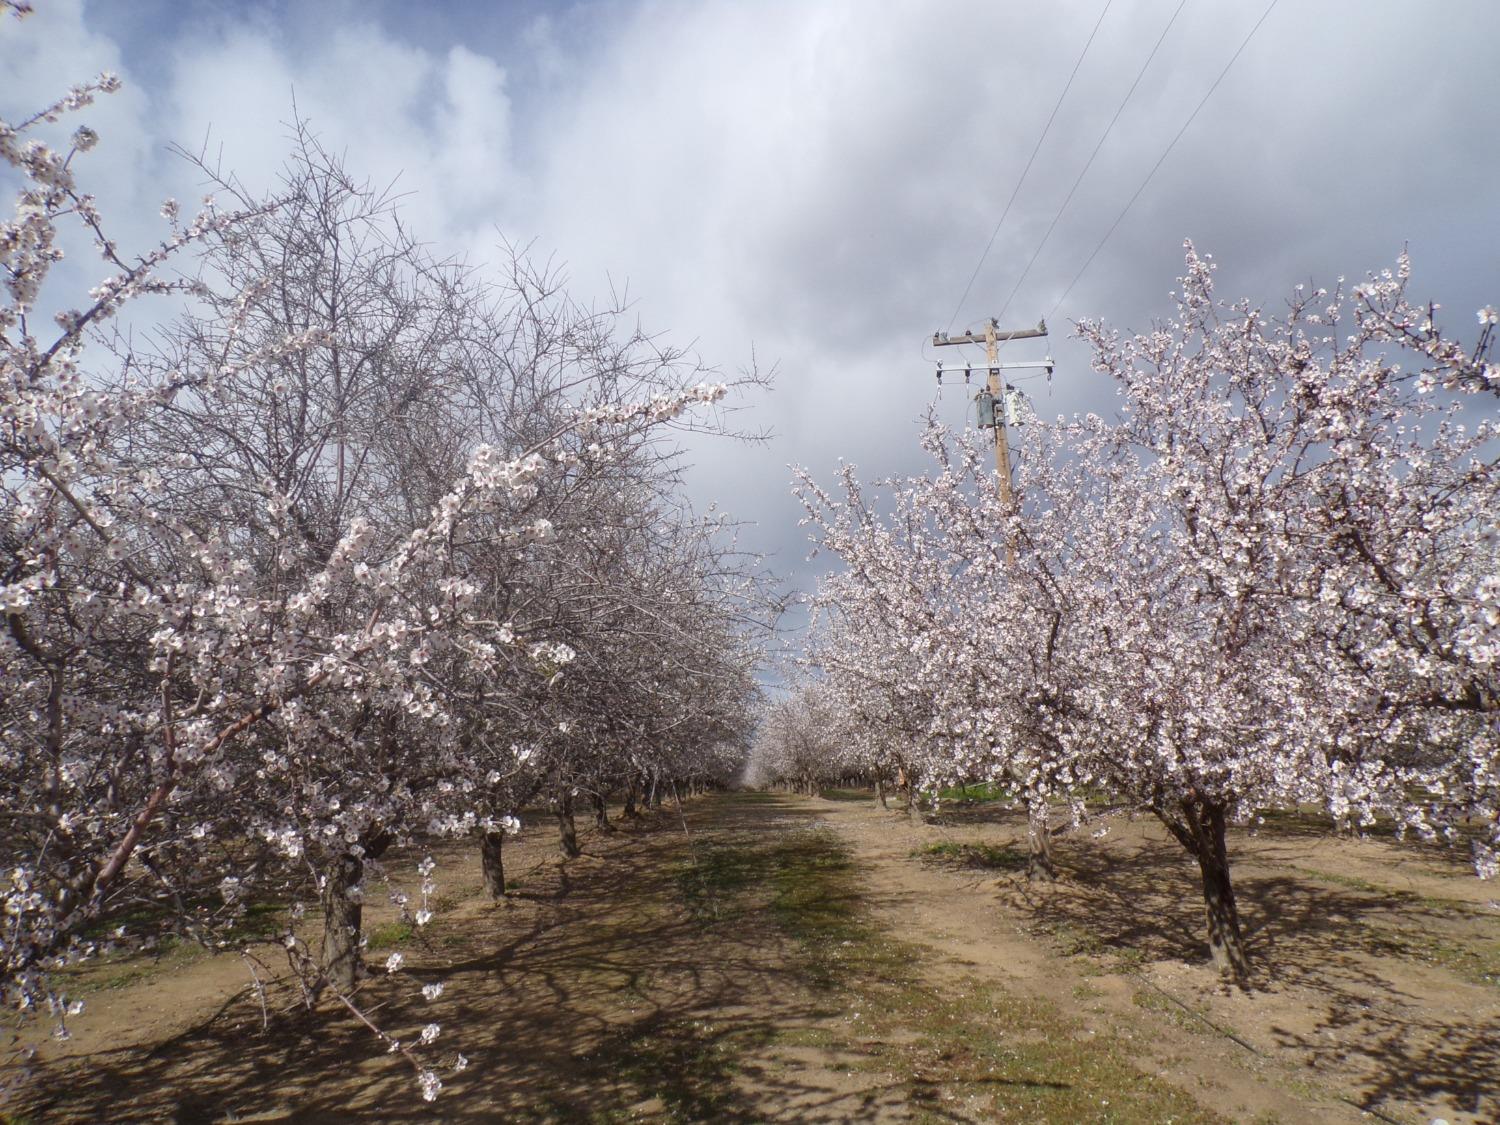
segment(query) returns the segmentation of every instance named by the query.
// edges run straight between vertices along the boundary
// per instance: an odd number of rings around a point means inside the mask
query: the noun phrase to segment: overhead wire
[[[956,304],[946,329],[950,332],[1012,208],[1024,183],[1090,48],[1114,0],[1106,0],[1089,36],[1082,49],[1032,151],[994,228]]]
[[[1271,0],[1267,6],[1191,113],[1184,122],[1113,222],[1063,292],[1048,314],[1049,319],[1055,316],[1058,310],[1137,201],[1178,142],[1187,131],[1276,6],[1279,0]]]
[[[1089,156],[1057,210],[1043,236],[1022,270],[1000,310],[997,319],[1003,318],[1074,197],[1078,189],[1139,86],[1171,29],[1186,5],[1187,0],[1180,0],[1098,140]]]

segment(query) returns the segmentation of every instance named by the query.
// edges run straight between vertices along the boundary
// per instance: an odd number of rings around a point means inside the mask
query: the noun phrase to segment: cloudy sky
[[[37,16],[0,25],[0,115],[32,110],[81,77],[113,68],[128,87],[86,115],[105,138],[90,158],[101,199],[118,228],[150,235],[161,198],[198,194],[169,145],[208,146],[250,186],[269,186],[282,159],[292,104],[353,169],[406,191],[408,220],[428,242],[485,261],[502,235],[565,263],[574,294],[585,301],[627,281],[643,322],[731,372],[756,358],[779,371],[775,391],[750,405],[777,436],[763,447],[699,446],[692,490],[754,523],[745,540],[801,587],[813,572],[788,486],[790,463],[827,477],[842,456],[872,478],[920,468],[914,425],[935,395],[930,334],[1004,312],[1005,327],[1049,318],[1052,340],[1015,346],[1012,357],[1055,354],[1056,378],[1023,384],[1043,414],[1109,408],[1111,392],[1067,333],[1070,318],[1097,317],[1134,329],[1167,312],[1186,237],[1220,260],[1220,293],[1275,300],[1299,281],[1327,282],[1387,266],[1405,244],[1415,257],[1415,288],[1467,331],[1478,306],[1500,300],[1500,146],[1496,146],[1494,56],[1500,5],[1487,0],[1281,0],[1267,13],[1267,0],[787,0],[574,3],[374,0],[36,0]],[[1196,109],[1191,122],[1103,247],[1100,241]],[[967,411],[963,388],[948,388],[938,407],[955,424]],[[1044,127],[1094,28],[1098,29],[1039,149]],[[1014,192],[1016,199],[981,266],[981,255]]]

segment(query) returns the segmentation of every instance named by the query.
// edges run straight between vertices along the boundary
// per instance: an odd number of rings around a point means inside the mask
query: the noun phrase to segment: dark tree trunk
[[[506,896],[506,886],[503,862],[503,851],[504,835],[503,831],[487,831],[482,838],[480,851],[484,886],[492,899],[498,901]]]
[[[563,787],[554,800],[554,809],[559,825],[561,849],[566,857],[573,858],[581,854],[577,839],[577,833],[573,808],[573,795],[570,789]]]
[[[351,853],[343,853],[333,860],[326,874],[322,898],[325,917],[321,956],[321,968],[324,981],[338,991],[347,994],[355,987],[362,965],[359,944],[362,925],[362,896],[354,892],[362,880],[364,864],[361,858]]]
[[[888,810],[888,805],[882,777],[878,774],[875,780],[876,795],[880,806],[883,810]]]
[[[1052,852],[1051,839],[1050,814],[1047,802],[1039,798],[1029,798],[1027,802],[1028,816],[1028,850],[1027,879],[1034,881],[1039,879],[1056,880],[1057,872]]]
[[[360,943],[362,927],[362,893],[359,889],[363,878],[365,859],[379,860],[392,843],[391,834],[374,828],[360,842],[359,855],[352,852],[341,853],[331,864],[326,876],[322,899],[325,915],[321,962],[322,977],[317,992],[326,984],[346,993],[353,988],[363,970]]]
[[[1195,796],[1182,800],[1178,816],[1168,815],[1157,809],[1158,815],[1177,839],[1199,862],[1211,955],[1221,973],[1242,985],[1247,978],[1249,969],[1227,853],[1226,838],[1225,805]]]
[[[615,828],[609,821],[603,795],[595,792],[591,797],[596,827],[605,832],[614,832]]]
[[[627,818],[635,818],[638,814],[636,806],[638,784],[633,778],[628,784],[625,797],[624,809],[622,815]]]

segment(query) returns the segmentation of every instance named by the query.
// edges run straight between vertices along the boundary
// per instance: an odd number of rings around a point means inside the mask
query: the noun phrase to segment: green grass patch
[[[67,990],[76,994],[118,989],[146,982],[166,972],[178,970],[215,952],[194,938],[162,927],[176,921],[176,915],[164,909],[143,908],[114,916],[87,931],[100,938],[117,925],[125,925],[139,935],[157,929],[154,948],[129,950],[99,956],[59,970],[57,979],[67,983]],[[271,901],[256,901],[248,904],[239,918],[218,936],[228,944],[269,940],[281,931],[287,917],[284,905]]]
[[[772,892],[770,911],[779,928],[799,945],[801,976],[816,989],[830,989],[856,978],[876,981],[890,978],[899,969],[868,917],[853,860],[844,845],[831,832],[804,830],[785,834],[765,855]]]
[[[900,1042],[882,1041],[864,1069],[890,1075],[904,1089],[917,1121],[934,1122],[954,1120],[1107,1122],[1129,1125],[1164,1122],[1203,1123],[1222,1121],[1177,1087],[1141,1071],[1115,1039],[1093,1035],[1047,1000],[1019,998],[987,982],[969,979],[962,987],[939,990],[915,984],[859,993],[860,1010],[874,1036],[895,1025],[904,1032]]]
[[[576,1058],[599,1083],[640,1096],[639,1102],[657,1101],[661,1109],[647,1113],[652,1120],[687,1123],[740,1118],[733,1112],[738,1095],[732,1080],[746,1051],[766,1042],[770,1034],[762,1028],[747,1029],[708,1018],[682,1018],[656,1014],[610,1035],[599,1046]],[[629,1107],[591,1115],[595,1121],[626,1121],[640,1119]],[[561,1120],[578,1120],[575,1107],[553,1105]]]
[[[367,941],[366,948],[369,953],[400,946],[410,941],[414,933],[412,925],[406,921],[396,920],[371,927],[367,933]]]
[[[1420,896],[1406,890],[1379,885],[1361,878],[1304,867],[1301,871],[1318,881],[1362,892],[1383,900],[1401,920],[1399,926],[1362,922],[1357,929],[1363,934],[1363,945],[1367,952],[1436,965],[1470,982],[1500,987],[1500,943],[1489,941],[1464,942],[1428,929],[1421,912],[1448,917],[1481,913],[1473,904],[1458,900]]]
[[[1408,960],[1428,963],[1444,969],[1463,979],[1477,984],[1500,987],[1500,942],[1462,943],[1440,935],[1413,932],[1409,929],[1397,930],[1381,926],[1369,926],[1370,946],[1380,952]]]
[[[877,799],[874,789],[847,789],[831,788],[820,790],[819,795],[822,799],[833,801],[854,802],[873,801]]]
[[[66,982],[63,991],[76,995],[123,988],[148,981],[156,977],[182,968],[209,954],[198,942],[168,936],[160,939],[154,950],[119,953],[100,957],[58,970],[56,974],[59,982]]]
[[[735,793],[730,799],[737,805],[777,804],[786,799],[785,795],[763,790],[745,790]]]
[[[286,924],[288,914],[284,903],[269,901],[256,901],[250,903],[229,932],[228,937],[230,941],[246,941],[270,939],[283,931]]]
[[[1308,867],[1301,867],[1302,872],[1318,881],[1375,895],[1394,897],[1411,897],[1404,892],[1375,884],[1362,878],[1324,871]]]
[[[1000,783],[993,780],[962,784],[940,790],[937,798],[944,803],[961,802],[970,802],[975,803],[996,801],[1010,798],[1012,794]]]
[[[1420,895],[1408,890],[1375,883],[1362,878],[1302,866],[1298,869],[1303,874],[1321,882],[1363,892],[1398,903],[1403,907],[1417,907],[1437,913],[1485,916],[1486,912],[1476,904],[1462,899]]]
[[[741,901],[742,894],[764,869],[764,858],[752,848],[731,844],[714,843],[700,849],[678,866],[675,876],[679,894],[689,913],[704,924],[726,920],[746,905]]]
[[[773,1037],[775,1043],[782,1046],[831,1050],[837,1047],[840,1041],[836,1032],[826,1027],[811,1026],[782,1028],[777,1029]]]

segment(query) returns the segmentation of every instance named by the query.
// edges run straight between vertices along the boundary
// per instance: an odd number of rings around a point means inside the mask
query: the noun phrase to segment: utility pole
[[[987,385],[992,421],[987,423],[981,413],[980,425],[993,425],[999,498],[1006,515],[1013,513],[1015,506],[1011,476],[1006,418],[1006,389],[1002,377],[1002,368],[1018,368],[1051,367],[1051,360],[1040,363],[1018,363],[1001,365],[998,360],[998,342],[1003,341],[1046,337],[1048,333],[1044,319],[1035,328],[1001,331],[995,318],[989,318],[982,336],[971,333],[951,337],[945,333],[935,332],[932,341],[934,347],[984,343],[988,372]],[[1014,563],[1014,548],[1008,539],[1007,556]],[[943,368],[939,363],[939,379]]]

